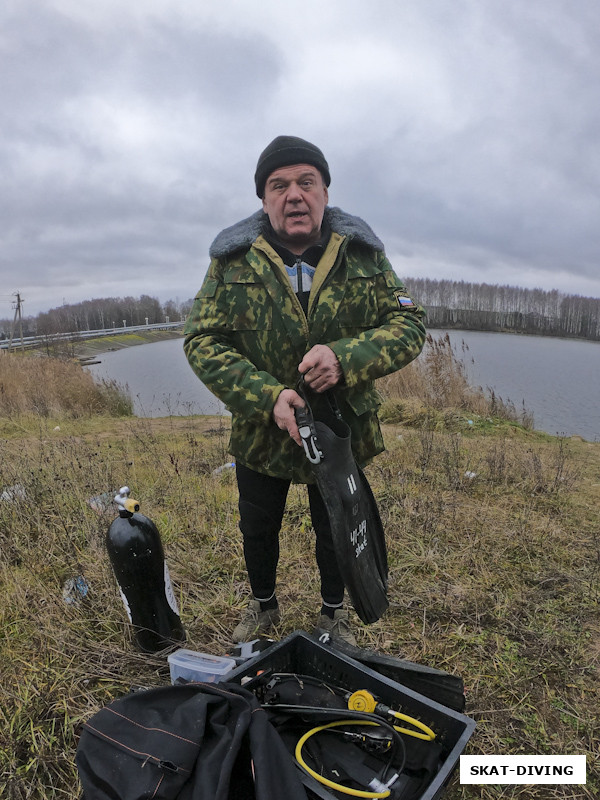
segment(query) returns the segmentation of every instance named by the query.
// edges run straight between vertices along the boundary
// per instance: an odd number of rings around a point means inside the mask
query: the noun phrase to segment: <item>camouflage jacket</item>
[[[186,323],[184,350],[194,372],[233,414],[230,451],[236,460],[257,471],[303,483],[312,482],[310,466],[301,447],[276,426],[271,414],[278,395],[285,388],[295,388],[299,375],[296,367],[314,344],[327,344],[335,353],[342,367],[344,381],[334,392],[343,417],[351,428],[354,455],[361,466],[384,449],[377,413],[381,400],[374,384],[375,379],[400,369],[419,355],[425,341],[424,310],[411,302],[385,255],[383,245],[365,222],[336,208],[327,207],[325,215],[332,232],[314,277],[306,316],[287,276],[282,260],[263,235],[267,216],[261,211],[220,233],[210,247],[211,263]]]

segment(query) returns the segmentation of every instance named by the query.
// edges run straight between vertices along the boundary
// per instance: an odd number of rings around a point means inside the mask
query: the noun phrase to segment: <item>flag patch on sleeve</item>
[[[398,303],[400,309],[403,310],[416,309],[417,307],[413,300],[405,295],[400,294],[396,292],[395,296]]]

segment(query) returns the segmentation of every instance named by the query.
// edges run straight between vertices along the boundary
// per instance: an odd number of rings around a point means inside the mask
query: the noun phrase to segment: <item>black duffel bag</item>
[[[83,727],[76,754],[76,762],[85,800],[266,800],[284,797],[288,800],[308,800],[296,769],[280,737],[253,694],[234,683],[208,684],[190,683],[134,692],[114,701],[95,714]]]

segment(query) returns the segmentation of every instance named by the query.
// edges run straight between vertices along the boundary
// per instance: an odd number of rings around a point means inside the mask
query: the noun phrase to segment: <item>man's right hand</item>
[[[304,407],[305,402],[295,390],[289,389],[284,389],[279,395],[272,412],[273,418],[279,429],[287,431],[292,439],[300,446],[302,445],[301,439],[295,417],[294,409]]]

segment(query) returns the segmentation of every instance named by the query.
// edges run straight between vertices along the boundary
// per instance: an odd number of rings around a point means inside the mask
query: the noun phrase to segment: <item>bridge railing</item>
[[[126,326],[92,330],[38,335],[25,337],[14,337],[11,344],[9,339],[0,341],[0,350],[6,350],[35,347],[42,344],[64,341],[78,341],[106,336],[139,331],[158,330],[164,330],[182,327],[183,321],[142,325]]]

